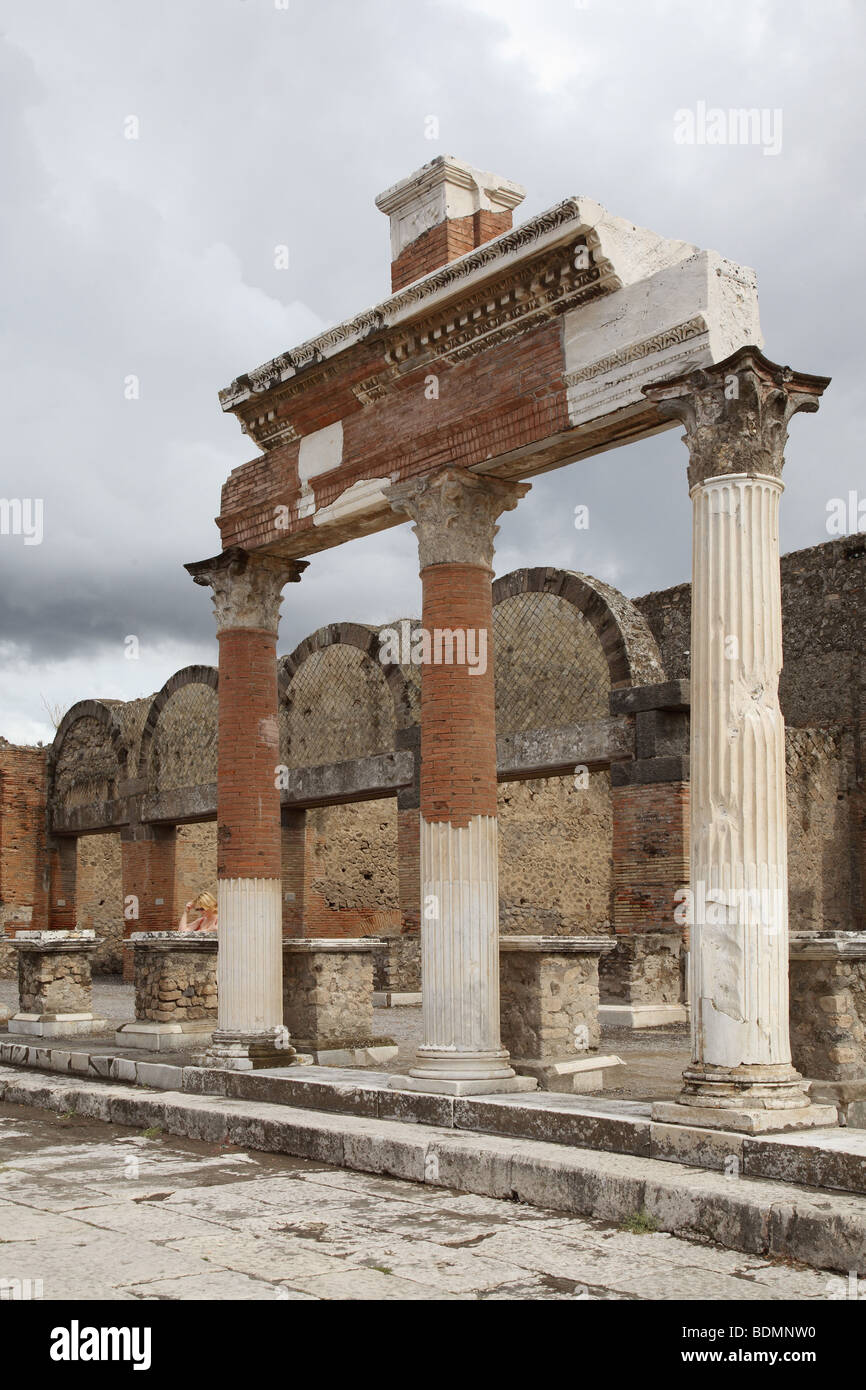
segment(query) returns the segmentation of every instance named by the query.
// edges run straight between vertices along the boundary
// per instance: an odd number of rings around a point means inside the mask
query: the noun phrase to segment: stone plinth
[[[183,933],[174,930],[133,933],[124,946],[133,952],[133,975],[135,987],[135,1021],[123,1025],[115,1034],[115,1041],[125,1046],[160,1051],[173,1051],[205,1042],[217,1025],[218,992],[217,981],[218,939],[216,933]]]
[[[617,938],[616,947],[600,965],[601,985],[606,1000],[600,1007],[601,1021],[609,1026],[635,1028],[655,1027],[688,1022],[688,1008],[682,998],[682,932],[646,932]]]
[[[421,945],[419,932],[410,932],[397,937],[381,939],[374,951],[374,989],[373,1002],[375,1007],[388,1007],[418,1005],[422,1002],[420,973],[421,969]]]
[[[379,938],[320,938],[287,940],[283,944],[283,1020],[298,1053],[312,1056],[317,1064],[343,1066],[387,1061],[398,1055],[394,1039],[375,1035],[373,1025],[373,987],[374,955],[385,943]]]
[[[621,1064],[617,1057],[599,1057],[599,957],[613,950],[616,942],[606,937],[508,936],[500,938],[500,1024],[502,1041],[518,1074],[535,1077],[543,1089],[583,1093],[601,1089],[603,1068]]]
[[[95,1017],[92,1010],[91,957],[101,942],[92,930],[21,931],[10,943],[18,953],[19,1010],[9,1021],[10,1031],[48,1036],[97,1033],[106,1026],[106,1021]]]
[[[806,932],[790,934],[790,1022],[793,1065],[811,1082],[810,1095],[814,1101],[836,1104],[841,1123],[866,1129],[866,932]]]

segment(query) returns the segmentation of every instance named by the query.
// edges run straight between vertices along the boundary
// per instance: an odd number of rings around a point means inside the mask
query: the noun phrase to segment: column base
[[[152,1051],[166,1051],[173,1052],[208,1044],[213,1030],[213,1021],[203,1020],[186,1021],[182,1023],[156,1023],[138,1020],[121,1025],[115,1032],[114,1039],[116,1044],[124,1047]]]
[[[683,1003],[656,1003],[632,1004],[623,1002],[603,1004],[598,1009],[599,1021],[602,1026],[635,1029],[661,1027],[689,1023],[689,1006]]]
[[[299,1059],[296,1050],[290,1043],[288,1031],[281,1026],[273,1029],[257,1032],[214,1031],[212,1038],[201,1064],[206,1067],[231,1070],[245,1070],[294,1065]]]
[[[661,1121],[753,1133],[837,1125],[835,1106],[812,1104],[808,1092],[808,1085],[790,1064],[747,1064],[731,1068],[694,1063],[683,1071],[684,1088],[676,1102],[657,1102],[653,1107],[653,1118]]]
[[[10,1032],[44,1036],[62,1036],[83,1035],[100,1033],[108,1028],[107,1020],[96,1017],[91,1013],[47,1014],[43,1015],[23,1013],[17,1013],[9,1019],[8,1028]]]
[[[538,1084],[534,1077],[514,1075],[493,1079],[464,1080],[429,1077],[422,1073],[416,1075],[411,1072],[407,1075],[394,1075],[388,1078],[388,1086],[392,1089],[422,1093],[461,1096],[495,1094],[536,1091]]]
[[[347,1038],[303,1039],[294,1038],[294,1042],[297,1052],[312,1059],[313,1064],[321,1066],[348,1067],[363,1067],[391,1062],[398,1056],[399,1048],[392,1038],[385,1036],[373,1036],[361,1039],[356,1036]]]
[[[652,1120],[657,1122],[751,1134],[834,1127],[838,1124],[836,1106],[807,1104],[798,1108],[779,1109],[741,1108],[722,1108],[672,1102],[655,1102],[652,1107]]]

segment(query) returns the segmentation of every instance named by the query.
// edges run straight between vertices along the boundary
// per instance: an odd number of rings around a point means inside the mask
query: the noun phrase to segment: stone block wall
[[[373,991],[373,950],[316,949],[316,942],[286,944],[283,955],[284,1022],[293,1040],[313,1042],[319,1045],[344,1046],[361,1045],[369,1042],[373,1031],[372,995]]]
[[[26,1014],[64,1014],[90,1011],[91,1007],[91,954],[83,951],[54,951],[42,952],[19,949],[18,954],[19,1011]]]
[[[134,975],[136,999],[136,1019],[157,1023],[174,1023],[217,1018],[217,951],[183,950],[180,940],[178,946],[169,952],[149,950],[141,947],[127,948],[134,950]]]
[[[594,955],[560,955],[504,950],[500,953],[500,1007],[502,1043],[513,1058],[540,1060],[562,1058],[598,1048],[600,1037],[598,1009],[598,957]]]
[[[114,833],[77,837],[77,872],[75,888],[75,925],[82,930],[93,930],[101,940],[91,960],[94,973],[120,973],[122,969],[122,944],[124,929],[120,834]]]
[[[503,934],[552,935],[597,934],[611,927],[612,811],[610,781],[608,771],[590,772],[586,789],[575,788],[573,775],[499,784],[498,793],[500,864],[500,929]]]
[[[866,1080],[866,959],[797,959],[793,956],[790,963],[790,1018],[792,1057],[795,1066],[807,1078],[819,1080]]]

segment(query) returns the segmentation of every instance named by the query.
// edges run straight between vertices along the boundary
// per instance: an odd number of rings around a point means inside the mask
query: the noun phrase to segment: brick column
[[[294,1057],[282,1019],[282,883],[280,803],[276,777],[279,755],[276,643],[282,587],[299,579],[307,563],[286,560],[267,552],[251,553],[234,546],[215,558],[186,566],[196,583],[212,586],[219,642],[218,855],[219,943],[219,1027],[214,1033],[207,1060],[213,1065],[242,1069],[284,1063]]]
[[[423,587],[422,625],[431,648],[422,665],[420,809],[420,849],[424,1039],[408,1078],[394,1078],[393,1085],[452,1094],[532,1088],[531,1078],[517,1078],[499,1039],[497,784],[492,637],[492,563],[496,516],[515,505],[529,488],[448,468],[429,477],[390,489],[393,507],[414,517]],[[466,660],[473,640],[476,654],[486,649],[486,664]]]
[[[48,848],[49,879],[50,883],[48,911],[48,929],[72,931],[76,928],[77,839],[77,837],[62,836],[50,838]]]
[[[121,872],[124,909],[123,939],[137,932],[168,931],[176,928],[183,907],[176,900],[175,879],[177,830],[176,826],[155,826],[147,824],[132,824],[121,829]],[[129,981],[134,978],[133,948],[125,948],[123,958],[123,979]],[[130,897],[137,900],[129,904]]]
[[[682,989],[682,954],[688,947],[688,929],[679,922],[685,915],[682,890],[688,887],[689,823],[689,693],[687,680],[616,689],[610,693],[611,714],[632,716],[635,726],[635,759],[610,765],[613,830],[613,889],[612,916],[617,948],[600,962],[602,1021],[614,1026],[651,1027],[689,1020]]]
[[[658,1103],[653,1112],[658,1119],[750,1132],[836,1123],[835,1109],[811,1105],[791,1060],[788,1019],[788,928],[784,724],[777,696],[782,658],[778,512],[787,424],[795,411],[815,411],[827,379],[797,375],[768,361],[756,348],[744,348],[711,369],[646,390],[665,416],[685,423],[693,513],[691,664],[691,884],[693,908],[691,1000],[693,1057],[678,1104]]]

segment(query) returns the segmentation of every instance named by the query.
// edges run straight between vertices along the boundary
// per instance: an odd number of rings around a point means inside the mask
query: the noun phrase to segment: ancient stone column
[[[690,455],[689,482],[693,506],[693,561],[691,637],[691,883],[693,910],[691,999],[693,1056],[678,1104],[658,1104],[652,1113],[659,1118],[752,1132],[835,1122],[835,1110],[811,1105],[791,1059],[788,1022],[788,932],[784,725],[777,692],[782,659],[778,513],[787,422],[797,410],[814,411],[828,380],[796,374],[771,363],[755,348],[743,348],[715,367],[646,390],[666,417],[683,421]]]
[[[212,586],[219,642],[218,853],[219,1015],[208,1057],[210,1064],[242,1069],[285,1062],[294,1056],[282,1018],[282,902],[280,804],[277,777],[279,754],[276,642],[282,587],[299,579],[307,563],[283,559],[267,552],[251,553],[234,546],[213,559],[185,566],[197,583]]]
[[[413,636],[413,656],[420,661],[422,681],[420,802],[423,1041],[408,1077],[393,1078],[392,1085],[453,1094],[533,1088],[533,1079],[516,1077],[499,1037],[497,784],[492,637],[492,559],[497,515],[514,507],[529,485],[506,483],[451,467],[417,481],[392,487],[389,499],[396,510],[406,512],[415,520],[423,588],[422,632]]]

